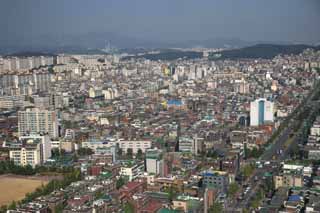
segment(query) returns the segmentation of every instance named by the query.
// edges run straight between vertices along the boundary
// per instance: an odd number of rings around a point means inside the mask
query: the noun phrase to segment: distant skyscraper
[[[52,138],[57,138],[58,136],[58,124],[57,115],[55,111],[41,110],[36,108],[34,109],[28,109],[25,111],[19,111],[18,116],[18,123],[19,135],[21,136],[31,134],[48,133],[48,135]]]
[[[250,125],[253,126],[257,126],[262,125],[266,122],[273,122],[274,120],[274,112],[273,114],[274,108],[274,103],[266,100],[266,99],[261,98],[251,102],[250,107]]]

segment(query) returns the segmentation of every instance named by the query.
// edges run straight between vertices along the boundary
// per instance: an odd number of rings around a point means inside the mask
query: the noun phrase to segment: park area
[[[33,192],[35,189],[43,184],[44,185],[48,183],[48,182],[49,181],[44,178],[38,177],[30,177],[14,175],[4,175],[0,176],[0,206],[10,204],[14,199],[14,201],[18,201],[24,198],[26,193],[31,192]]]

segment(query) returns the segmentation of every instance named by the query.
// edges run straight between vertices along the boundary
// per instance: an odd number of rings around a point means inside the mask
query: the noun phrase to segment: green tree
[[[17,206],[15,201],[12,201],[10,205],[8,207],[9,210],[14,210],[18,207]]]
[[[209,213],[219,213],[223,212],[223,208],[222,204],[221,204],[217,202],[215,202],[209,209]]]
[[[117,152],[118,156],[122,156],[123,152],[124,151],[120,148],[118,148]]]
[[[133,210],[135,210],[133,205],[131,203],[127,202],[128,203],[124,204],[124,212],[127,213],[134,213],[135,211]]]
[[[116,184],[116,188],[119,189],[124,185],[126,181],[125,180],[121,175],[120,177],[117,181]]]
[[[138,149],[136,157],[138,159],[143,159],[143,154],[141,149]]]
[[[0,212],[6,212],[8,208],[7,205],[2,205],[0,208]]]
[[[262,189],[260,189],[253,200],[250,204],[251,207],[255,209],[257,209],[259,207],[260,203],[264,196],[264,193]]]
[[[252,164],[248,164],[246,165],[242,168],[241,172],[244,176],[246,178],[250,176],[253,172],[255,168],[256,167]]]
[[[64,205],[62,204],[57,204],[59,205],[55,206],[54,211],[56,213],[62,213],[64,208]]]
[[[128,148],[127,151],[127,156],[130,160],[131,158],[132,160],[133,152],[132,148]]]
[[[166,187],[165,192],[168,193],[168,198],[170,201],[171,203],[172,201],[176,196],[177,195],[177,191],[171,186],[167,188]]]
[[[246,148],[245,152],[246,150],[246,158],[258,158],[263,154],[263,150],[262,148],[258,149],[255,147],[251,149],[251,150],[247,148]]]
[[[52,156],[53,157],[59,157],[60,155],[60,150],[57,148],[55,148],[51,150]]]
[[[239,188],[238,184],[234,182],[235,183],[232,183],[230,184],[228,189],[228,193],[227,193],[229,197],[234,197],[237,192],[239,189]]]
[[[89,148],[80,148],[78,151],[78,155],[82,156],[91,155],[93,154],[93,151]]]

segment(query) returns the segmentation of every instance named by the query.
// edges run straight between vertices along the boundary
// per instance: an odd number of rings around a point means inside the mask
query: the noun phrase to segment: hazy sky
[[[49,35],[68,35],[81,34],[89,32],[114,32],[126,36],[154,40],[172,41],[181,40],[198,40],[214,38],[238,38],[249,41],[279,41],[302,42],[320,42],[320,0],[0,0],[0,39],[16,39],[22,36]]]

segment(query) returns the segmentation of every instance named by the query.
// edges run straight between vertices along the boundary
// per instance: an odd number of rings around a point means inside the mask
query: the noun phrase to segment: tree
[[[89,148],[80,148],[78,151],[78,155],[83,156],[88,155],[92,155],[93,153],[93,151]]]
[[[223,208],[222,204],[221,204],[217,202],[215,202],[209,209],[209,213],[219,213],[223,212]]]
[[[116,184],[116,188],[119,189],[125,184],[125,180],[121,175],[120,177],[117,181]]]
[[[257,193],[254,199],[251,203],[251,207],[255,209],[257,209],[259,207],[260,203],[260,202],[263,198],[264,197],[264,193],[262,189],[260,189]]]
[[[247,148],[246,147],[245,153],[246,151],[246,158],[259,158],[263,153],[263,149],[259,148],[261,149],[257,149],[255,146],[254,148],[251,149],[253,150],[251,150]]]
[[[15,210],[17,208],[16,203],[15,201],[12,201],[10,205],[8,207],[9,210]]]
[[[0,208],[0,212],[6,212],[8,208],[7,205],[2,205]]]
[[[131,203],[127,202],[124,206],[124,212],[127,213],[134,213],[135,211],[134,212],[134,207]]]
[[[172,201],[176,196],[177,195],[177,191],[171,186],[167,188],[166,187],[165,192],[168,193],[168,198],[170,201],[171,203]]]
[[[127,151],[127,157],[131,159],[133,155],[133,151],[132,148],[128,148]]]
[[[138,149],[138,151],[136,157],[138,159],[142,159],[143,158],[143,154],[141,149]]]
[[[53,157],[59,157],[60,156],[60,152],[58,148],[55,148],[51,150],[52,156]]]
[[[247,164],[249,165],[246,165],[243,167],[241,172],[244,176],[245,177],[247,178],[248,177],[252,174],[255,168],[256,167],[252,164]]]
[[[207,152],[207,157],[210,157],[215,159],[218,158],[219,155],[217,154],[219,153],[215,152],[217,151],[212,149]]]
[[[122,156],[123,152],[124,151],[120,148],[118,148],[117,154],[119,155],[117,156]]]
[[[55,206],[54,211],[56,213],[62,213],[64,208],[64,205],[62,204],[57,204],[59,205]]]
[[[228,194],[229,197],[234,197],[239,188],[238,184],[234,182],[235,183],[232,183],[229,185]]]

